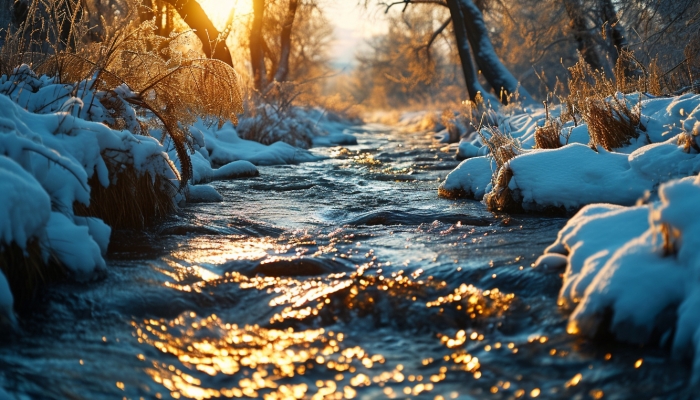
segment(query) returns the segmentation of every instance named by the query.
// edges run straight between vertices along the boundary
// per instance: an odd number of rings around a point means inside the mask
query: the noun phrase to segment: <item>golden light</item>
[[[217,28],[217,29],[222,30],[231,12],[234,11],[234,17],[237,18],[244,17],[252,13],[252,0],[198,0],[204,10]]]

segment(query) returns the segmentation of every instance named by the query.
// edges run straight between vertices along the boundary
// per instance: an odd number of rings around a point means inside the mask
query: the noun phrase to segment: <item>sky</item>
[[[321,3],[326,16],[334,26],[335,40],[331,50],[334,67],[350,67],[354,63],[356,52],[361,49],[366,40],[373,36],[386,32],[386,24],[383,11],[376,7],[365,8],[358,5],[356,1],[350,0],[327,0]]]

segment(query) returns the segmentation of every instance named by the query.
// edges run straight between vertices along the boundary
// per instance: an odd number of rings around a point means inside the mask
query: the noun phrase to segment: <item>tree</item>
[[[472,53],[478,66],[489,84],[491,85],[502,103],[507,104],[510,94],[518,94],[520,100],[526,103],[533,102],[532,98],[528,92],[522,87],[498,57],[489,38],[489,34],[482,13],[476,5],[470,0],[455,0],[459,3],[459,8],[466,22],[465,26],[467,33],[467,37],[473,49]]]
[[[469,43],[466,25],[464,16],[459,6],[458,0],[446,0],[450,13],[457,50],[460,59],[465,82],[469,98],[473,100],[480,96],[487,96],[487,93],[479,82],[478,75],[473,62],[471,49]]]
[[[475,99],[476,93],[481,92],[484,97],[487,93],[480,84],[472,61],[472,57],[486,81],[495,91],[500,102],[507,104],[512,94],[517,94],[520,100],[525,103],[534,102],[527,90],[521,87],[515,78],[499,59],[491,42],[481,9],[471,0],[448,0],[444,2],[437,0],[406,0],[386,5],[387,12],[392,6],[404,4],[404,12],[409,3],[426,3],[446,6],[449,9],[457,48],[459,54],[466,85],[470,98]],[[485,8],[485,2],[480,0],[479,5]]]
[[[252,25],[249,38],[250,57],[254,86],[258,90],[262,90],[266,83],[266,69],[263,48],[264,44],[263,31],[263,20],[265,12],[266,4],[265,0],[253,0],[253,7],[254,13]]]
[[[224,38],[211,21],[199,3],[195,0],[163,0],[172,5],[188,26],[193,29],[202,43],[202,47],[205,54],[208,58],[212,58],[220,60],[233,67],[233,63],[230,51],[227,46]]]
[[[291,39],[292,29],[297,11],[299,0],[289,0],[288,9],[284,19],[280,36],[280,54],[278,66],[274,76],[274,80],[279,81],[285,81],[289,73],[289,61],[291,50]]]

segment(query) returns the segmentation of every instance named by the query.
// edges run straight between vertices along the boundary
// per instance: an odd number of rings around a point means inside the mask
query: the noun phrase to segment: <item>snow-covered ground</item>
[[[693,381],[700,384],[700,259],[697,249],[700,244],[700,220],[693,215],[700,195],[700,181],[696,176],[663,183],[659,190],[659,200],[647,205],[627,207],[607,204],[598,204],[586,206],[574,216],[560,232],[557,239],[537,262],[536,266],[557,269],[565,269],[563,285],[559,297],[560,305],[572,310],[567,331],[592,336],[607,328],[620,340],[640,344],[650,343],[671,347],[673,356],[682,359],[693,359]]]

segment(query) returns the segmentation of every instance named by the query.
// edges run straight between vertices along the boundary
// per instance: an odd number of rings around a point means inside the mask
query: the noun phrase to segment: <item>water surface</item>
[[[213,183],[226,199],[223,203],[189,205],[178,215],[148,232],[120,232],[112,239],[108,276],[90,284],[66,283],[49,287],[37,306],[22,314],[22,334],[0,345],[0,386],[27,398],[70,399],[251,397],[256,398],[495,398],[689,398],[687,366],[669,361],[666,351],[574,337],[565,333],[566,314],[555,305],[561,282],[560,271],[545,271],[530,266],[566,221],[562,219],[493,215],[480,202],[438,199],[437,185],[458,162],[427,135],[395,132],[383,126],[357,127],[359,145],[313,150],[327,157],[324,161],[290,166],[261,167],[259,178]]]

